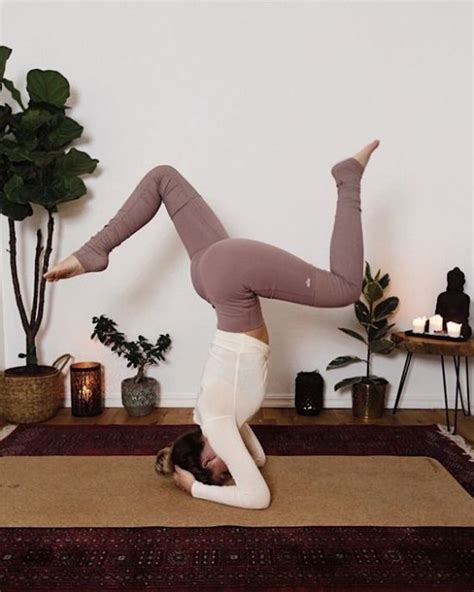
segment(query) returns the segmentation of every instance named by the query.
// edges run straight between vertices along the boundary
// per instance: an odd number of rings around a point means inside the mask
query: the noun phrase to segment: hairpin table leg
[[[447,390],[446,385],[445,369],[444,362],[444,357],[445,356],[441,355],[442,372],[443,378],[444,396],[445,400],[446,420],[447,426],[447,430],[450,431],[449,413],[448,408]]]
[[[468,356],[465,356],[465,363],[466,381],[467,401],[468,414],[470,417],[471,413],[470,398],[469,377],[469,366],[468,368],[469,361]]]
[[[402,391],[406,378],[410,365],[413,352],[408,351],[407,354],[404,366],[401,377],[395,403],[393,410],[393,414],[395,414],[398,406]]]

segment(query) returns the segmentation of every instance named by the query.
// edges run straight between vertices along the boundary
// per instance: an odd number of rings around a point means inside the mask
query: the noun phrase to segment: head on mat
[[[174,441],[172,445],[162,448],[157,454],[155,465],[156,472],[160,474],[172,474],[176,465],[192,473],[197,480],[209,485],[222,485],[231,477],[227,466],[223,460],[214,452],[207,439],[202,433],[200,427],[183,434]]]

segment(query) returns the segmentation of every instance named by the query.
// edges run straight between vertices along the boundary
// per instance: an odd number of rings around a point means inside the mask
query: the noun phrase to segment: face
[[[201,455],[201,465],[210,471],[216,484],[222,484],[230,478],[230,474],[226,464],[213,450],[205,436],[203,436],[204,446]]]

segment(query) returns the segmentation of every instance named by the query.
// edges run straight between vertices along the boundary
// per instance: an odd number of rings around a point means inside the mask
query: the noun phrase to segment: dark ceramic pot
[[[132,417],[141,417],[150,414],[156,405],[158,381],[151,377],[144,377],[139,383],[134,383],[132,378],[127,378],[122,381],[121,386],[122,403]]]
[[[352,409],[354,417],[365,419],[373,419],[382,417],[385,406],[385,398],[388,381],[380,377],[376,383],[372,382],[360,382],[352,385]]]

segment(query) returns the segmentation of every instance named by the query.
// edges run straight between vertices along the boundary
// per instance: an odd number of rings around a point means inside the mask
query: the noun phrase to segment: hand
[[[85,270],[79,261],[74,255],[70,255],[62,261],[46,272],[43,276],[46,279],[51,282],[59,279],[72,277],[80,274],[85,272]]]
[[[188,471],[183,469],[177,465],[175,465],[175,471],[173,474],[173,478],[177,486],[181,489],[190,493],[191,493],[191,489],[192,485],[196,480],[193,474]]]

